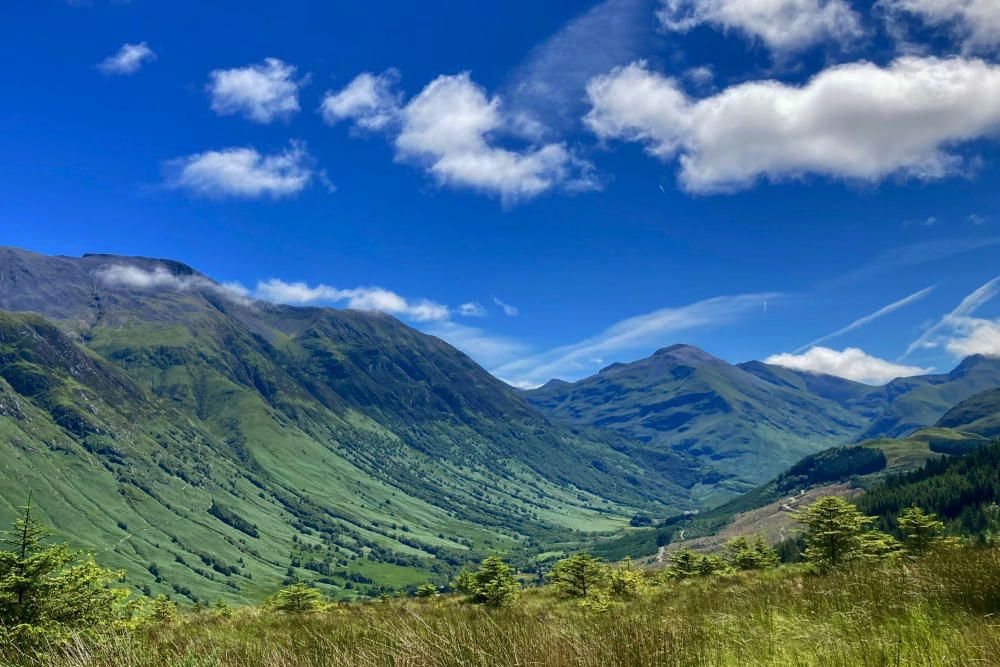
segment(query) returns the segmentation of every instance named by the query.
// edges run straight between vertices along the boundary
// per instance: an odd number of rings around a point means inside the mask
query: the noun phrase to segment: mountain
[[[520,396],[442,340],[421,333],[388,316],[368,312],[281,306],[251,300],[176,261],[102,255],[53,258],[7,247],[0,250],[0,429],[5,464],[0,471],[0,520],[9,520],[28,495],[64,538],[97,551],[103,563],[128,570],[129,578],[154,591],[197,597],[260,598],[289,576],[318,581],[340,597],[373,593],[378,585],[405,586],[444,576],[464,561],[495,549],[515,554],[582,539],[582,532],[614,530],[636,513],[691,507],[691,489],[711,474],[685,452],[655,451],[612,432],[553,425]]]
[[[872,513],[885,517],[884,527],[892,528],[900,509],[916,503],[943,509],[940,516],[955,520],[955,531],[978,535],[997,528],[997,521],[987,506],[1000,496],[994,465],[1000,446],[1000,388],[978,393],[956,405],[932,426],[919,429],[901,438],[877,438],[846,446],[838,446],[806,456],[770,480],[729,501],[701,512],[687,512],[669,517],[654,528],[638,530],[597,543],[594,552],[610,559],[653,555],[659,546],[679,543],[696,548],[718,547],[724,540],[739,535],[767,534],[772,539],[787,536],[795,520],[789,511],[824,495],[857,495],[861,489],[874,489],[861,499],[871,503]],[[983,359],[971,359],[964,371],[980,365]],[[771,368],[754,368],[768,374]],[[962,459],[956,464],[945,459]]]
[[[1000,358],[973,355],[965,359],[949,373],[900,378],[892,381],[870,395],[869,399],[885,403],[881,412],[859,436],[858,440],[879,437],[900,437],[918,428],[934,424],[950,409],[960,402],[982,391],[1000,387]]]
[[[990,438],[1000,436],[1000,388],[997,388],[978,393],[964,400],[951,409],[939,420],[937,425],[942,428],[954,429]]]
[[[785,370],[770,366],[772,377],[764,377],[763,368],[734,366],[691,345],[673,345],[637,362],[613,364],[593,376],[574,383],[550,383],[526,393],[528,400],[553,420],[608,428],[662,450],[688,453],[730,477],[729,490],[742,490],[767,479],[805,455],[847,441],[866,426],[866,418],[802,386],[776,379]]]
[[[612,429],[657,449],[688,453],[728,477],[726,481],[710,490],[696,488],[707,501],[719,496],[712,492],[744,490],[765,481],[804,456],[837,445],[881,437],[896,438],[934,424],[956,403],[988,388],[1000,387],[1000,359],[975,355],[964,360],[950,373],[896,379],[880,388],[827,375],[795,370],[756,361],[733,365],[690,345],[673,345],[637,362],[612,364],[595,375],[573,383],[554,381],[526,393],[528,400],[553,420]]]

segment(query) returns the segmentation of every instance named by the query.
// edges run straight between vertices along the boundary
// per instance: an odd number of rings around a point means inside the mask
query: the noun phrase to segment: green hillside
[[[781,471],[806,454],[850,441],[867,423],[865,418],[811,391],[807,387],[776,383],[689,346],[680,345],[665,348],[648,358],[628,364],[613,364],[594,376],[574,383],[552,382],[527,393],[528,399],[552,419],[612,429],[663,451],[685,452],[718,470],[729,478],[722,488],[729,491],[745,491]],[[722,497],[715,486],[704,490],[706,498]]]
[[[238,298],[182,264],[137,258],[50,258],[10,249],[0,252],[0,307],[7,309],[0,320],[0,446],[9,449],[0,480],[4,500],[0,520],[8,521],[31,489],[37,505],[63,537],[98,552],[103,563],[127,569],[131,581],[150,590],[196,597],[258,598],[291,576],[317,582],[343,598],[447,577],[460,564],[495,549],[521,559],[552,544],[578,543],[589,533],[619,529],[637,512],[664,513],[691,506],[689,487],[702,481],[701,466],[681,453],[669,456],[669,465],[649,466],[650,452],[615,435],[552,426],[511,389],[456,350],[387,316],[363,312],[277,306]],[[102,278],[108,266],[128,266],[156,279],[144,284],[114,284]]]
[[[967,432],[986,437],[995,437],[1000,436],[1000,387],[976,394],[961,402],[947,412],[938,422],[939,426],[947,428],[957,428]]]
[[[713,535],[736,522],[739,517],[769,505],[788,502],[808,491],[834,484],[848,483],[856,489],[869,489],[885,507],[874,514],[896,517],[901,509],[899,497],[913,499],[923,491],[913,490],[933,486],[938,505],[954,501],[957,496],[949,495],[949,485],[930,481],[922,487],[915,485],[897,493],[887,491],[927,476],[951,475],[950,480],[961,477],[954,485],[955,491],[973,497],[980,490],[992,499],[994,481],[982,468],[985,464],[977,459],[975,475],[956,472],[945,459],[971,453],[991,445],[990,432],[982,436],[978,431],[986,425],[986,432],[996,418],[1000,392],[990,391],[978,394],[955,407],[932,427],[921,429],[904,438],[878,438],[847,446],[834,447],[805,457],[769,481],[729,501],[704,511],[683,513],[668,518],[653,528],[632,530],[628,534],[598,543],[594,552],[611,559],[654,554],[659,547],[676,541]],[[973,532],[972,525],[985,525],[980,510],[972,509],[977,518],[965,520],[964,532]],[[964,500],[950,505],[942,515],[954,518],[965,504]],[[978,498],[973,504],[983,505],[986,501]],[[896,498],[895,505],[888,498]]]

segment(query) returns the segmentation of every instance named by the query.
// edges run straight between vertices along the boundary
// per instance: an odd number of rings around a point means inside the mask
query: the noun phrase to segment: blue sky
[[[180,259],[252,296],[281,302],[380,309],[452,342],[505,380],[525,386],[586,376],[613,361],[636,359],[672,342],[692,342],[729,361],[764,359],[877,383],[899,374],[949,369],[966,353],[1000,354],[999,261],[1000,10],[991,2],[799,0],[610,0],[594,3],[297,3],[10,0],[0,10],[3,103],[0,112],[0,243],[52,254],[104,252]]]

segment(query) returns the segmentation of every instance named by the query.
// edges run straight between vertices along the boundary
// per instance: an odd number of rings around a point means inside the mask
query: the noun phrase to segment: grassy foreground
[[[463,665],[503,666],[510,665],[996,665],[1000,659],[1000,549],[955,549],[915,562],[863,563],[825,574],[809,574],[799,567],[659,583],[634,599],[597,610],[560,598],[553,587],[530,590],[511,608],[491,609],[466,604],[451,596],[336,605],[322,612],[296,615],[247,607],[228,616],[210,611],[184,614],[177,620],[137,632],[77,640],[43,662],[56,667],[190,666]],[[2,664],[43,664],[15,655],[0,656]]]

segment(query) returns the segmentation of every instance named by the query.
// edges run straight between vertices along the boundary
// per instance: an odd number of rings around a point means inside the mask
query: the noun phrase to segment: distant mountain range
[[[28,494],[62,537],[94,550],[103,563],[128,570],[129,579],[155,591],[196,598],[258,599],[291,577],[314,581],[340,597],[375,594],[382,586],[399,588],[446,577],[464,562],[498,550],[524,562],[543,550],[583,544],[595,533],[619,531],[636,513],[661,517],[731,498],[813,452],[871,435],[895,435],[935,422],[957,403],[984,389],[1000,387],[1000,361],[973,356],[948,375],[901,379],[880,388],[755,362],[735,366],[688,345],[670,346],[639,362],[612,365],[593,377],[573,383],[554,381],[535,391],[517,392],[446,343],[380,313],[277,305],[250,300],[177,261],[115,256],[52,257],[0,247],[0,521],[12,518]]]
[[[935,423],[955,404],[984,389],[1000,387],[1000,359],[977,356],[969,357],[950,373],[901,378],[879,388],[827,375],[799,371],[755,361],[733,365],[690,345],[673,345],[637,362],[612,364],[595,375],[573,383],[555,380],[525,394],[529,401],[554,421],[602,427],[663,450],[687,453],[728,476],[718,489],[743,490],[765,481],[804,456],[838,444],[878,437],[896,437]]]

